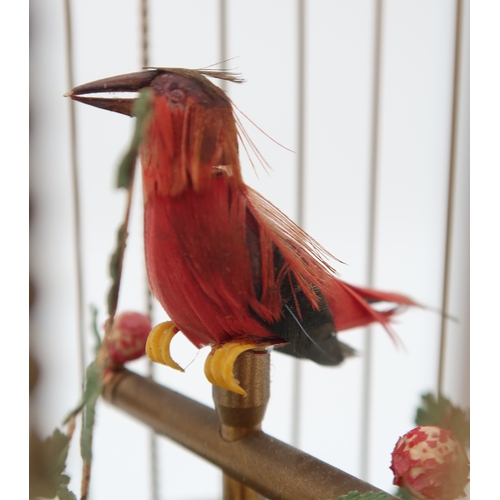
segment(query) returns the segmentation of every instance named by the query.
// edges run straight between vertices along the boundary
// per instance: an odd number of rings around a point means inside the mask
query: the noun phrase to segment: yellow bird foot
[[[234,377],[233,370],[234,363],[239,355],[250,349],[261,350],[265,349],[269,345],[257,345],[253,343],[241,341],[233,341],[220,346],[214,346],[206,359],[204,370],[206,377],[210,383],[243,396],[247,396],[246,392],[240,385],[239,381]]]
[[[174,369],[184,372],[184,369],[177,364],[172,358],[170,354],[170,345],[174,336],[179,330],[170,320],[159,324],[151,331],[148,337],[146,345],[146,356],[154,362],[166,365]]]

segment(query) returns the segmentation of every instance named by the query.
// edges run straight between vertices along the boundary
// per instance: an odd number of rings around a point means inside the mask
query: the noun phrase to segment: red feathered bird
[[[210,82],[204,75],[236,81],[235,77],[225,73],[179,69],[153,69],[101,80],[77,87],[69,95],[82,102],[128,115],[132,114],[132,101],[128,99],[85,97],[89,93],[137,91],[146,88],[153,90],[152,111],[140,152],[143,176],[145,219],[145,246],[147,270],[151,290],[172,320],[153,329],[148,342],[148,355],[154,360],[180,369],[169,355],[171,337],[179,330],[198,348],[207,345],[214,346],[205,366],[205,373],[211,382],[241,394],[246,394],[232,375],[232,365],[239,354],[247,349],[286,344],[283,351],[325,365],[339,365],[349,348],[337,340],[336,332],[376,322],[381,323],[390,333],[389,320],[400,305],[416,305],[413,301],[401,295],[354,287],[336,278],[334,271],[327,262],[331,257],[323,248],[268,201],[243,182],[238,152],[238,129],[230,100],[222,90]],[[383,312],[373,309],[371,304],[380,301],[396,304],[392,309]]]

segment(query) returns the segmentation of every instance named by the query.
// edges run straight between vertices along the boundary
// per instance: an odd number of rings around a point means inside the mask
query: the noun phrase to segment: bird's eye
[[[168,97],[170,102],[173,103],[177,103],[182,100],[183,100],[185,94],[183,90],[179,89],[175,89],[169,93]]]

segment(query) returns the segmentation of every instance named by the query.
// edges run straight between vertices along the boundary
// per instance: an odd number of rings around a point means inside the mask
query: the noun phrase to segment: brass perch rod
[[[173,440],[222,469],[226,475],[271,500],[333,500],[354,490],[364,493],[381,491],[369,484],[284,443],[258,430],[232,442],[224,440],[221,436],[219,418],[214,410],[130,371],[125,370],[116,374],[104,387],[103,398],[153,428],[156,432]],[[397,500],[394,496],[388,495],[389,499]]]

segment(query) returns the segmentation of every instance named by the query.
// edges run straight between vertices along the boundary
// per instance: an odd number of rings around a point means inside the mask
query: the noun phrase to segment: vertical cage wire
[[[160,496],[159,476],[158,438],[155,431],[151,430],[149,434],[150,468],[151,467],[150,475],[151,485],[151,500],[159,500]],[[144,68],[149,66],[149,0],[140,0],[140,29],[141,35],[140,39],[141,45],[140,53],[141,57],[141,66]],[[146,303],[147,313],[153,323],[154,319],[153,312],[153,299],[146,276]],[[148,360],[147,365],[147,374],[150,379],[154,379],[154,370],[152,361]]]
[[[449,311],[450,289],[450,265],[451,263],[453,220],[455,197],[456,169],[458,129],[458,122],[461,60],[462,30],[462,22],[463,0],[456,0],[456,13],[455,36],[452,106],[450,134],[449,175],[448,183],[447,204],[446,233],[443,278],[443,287],[441,307],[442,314],[440,331],[439,364],[437,388],[438,394],[443,394],[444,373],[445,363],[445,350],[449,320],[447,316]]]
[[[383,0],[376,0],[374,7],[373,59],[371,132],[370,143],[370,159],[368,217],[367,270],[366,282],[369,287],[375,287],[376,231],[377,209],[378,157],[379,133],[380,82],[381,74],[381,56],[382,36]],[[370,432],[371,425],[370,418],[370,410],[372,395],[371,386],[373,349],[372,344],[373,328],[369,327],[365,329],[364,342],[364,356],[362,402],[361,437],[360,468],[360,478],[367,480],[369,469]]]
[[[295,220],[300,227],[304,227],[305,187],[306,180],[305,167],[305,136],[304,132],[307,118],[305,111],[306,71],[307,73],[305,52],[306,50],[306,31],[307,9],[305,0],[297,0],[297,16],[298,20],[297,29],[297,108],[296,114],[297,118],[297,180],[296,211]],[[291,423],[291,444],[297,447],[300,445],[300,434],[302,403],[302,365],[300,360],[295,360],[293,364]]]
[[[79,344],[79,359],[81,380],[83,385],[85,371],[87,364],[86,360],[85,323],[85,297],[83,283],[83,261],[81,239],[80,191],[78,176],[78,139],[77,135],[78,133],[75,116],[75,104],[71,99],[68,103],[69,109],[70,139],[71,165],[72,187],[74,222],[74,244],[76,267],[76,276],[75,285],[77,292],[77,307],[78,325],[76,330]],[[74,80],[73,43],[71,3],[70,0],[65,0],[64,5],[66,44],[66,59],[67,81],[68,88],[74,88]]]

